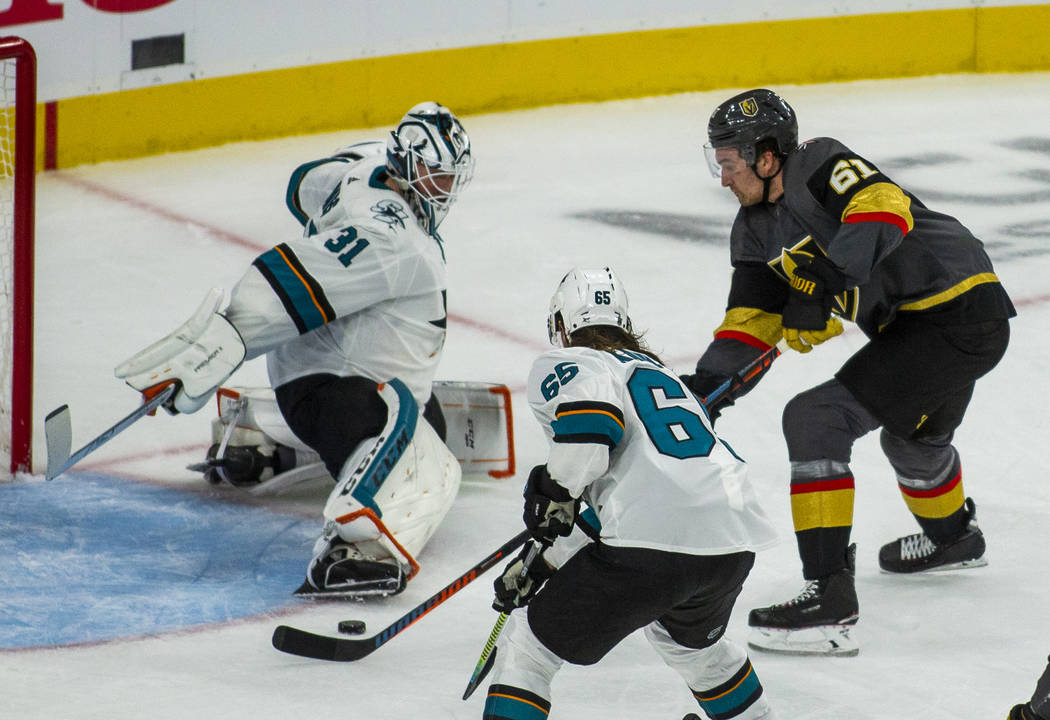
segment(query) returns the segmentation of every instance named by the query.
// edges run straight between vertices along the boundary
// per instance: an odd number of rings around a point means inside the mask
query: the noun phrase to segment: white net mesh
[[[15,121],[16,59],[3,57],[0,61],[0,170],[0,477],[7,475],[10,467],[11,439],[11,425],[12,359],[13,353],[12,340],[13,270],[15,159]]]

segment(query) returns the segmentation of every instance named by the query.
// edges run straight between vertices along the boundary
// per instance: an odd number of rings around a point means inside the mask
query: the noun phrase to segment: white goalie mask
[[[421,223],[428,232],[434,233],[453,203],[472,178],[474,167],[469,138],[461,123],[451,111],[435,102],[425,102],[412,107],[387,139],[387,163],[390,173],[408,199]]]
[[[560,328],[564,328],[566,337],[585,326],[609,325],[631,333],[631,323],[628,313],[628,297],[619,278],[610,267],[598,269],[574,269],[564,276],[551,300],[548,321],[548,331],[550,342],[557,347],[563,346]]]

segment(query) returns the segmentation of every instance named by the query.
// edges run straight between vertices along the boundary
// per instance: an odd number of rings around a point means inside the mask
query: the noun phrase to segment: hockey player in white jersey
[[[444,421],[430,390],[446,337],[446,266],[439,225],[473,174],[473,159],[468,135],[459,120],[444,106],[428,101],[412,108],[384,142],[358,143],[295,170],[288,188],[288,207],[305,228],[302,237],[282,243],[257,257],[235,286],[228,305],[220,312],[222,292],[213,290],[191,321],[116,368],[116,375],[147,395],[173,382],[180,386],[167,408],[172,412],[193,412],[201,408],[244,360],[264,355],[279,414],[294,437],[317,454],[336,483],[324,510],[325,525],[299,594],[346,595],[399,592],[418,567],[415,558],[446,513],[458,489],[460,468],[443,443]],[[276,471],[294,459],[246,446],[232,448],[219,469],[234,485],[257,482],[263,470]]]
[[[665,662],[681,675],[708,718],[773,719],[773,712],[745,651],[724,636],[732,608],[754,561],[754,552],[775,543],[775,534],[758,504],[744,464],[714,432],[701,403],[632,331],[625,291],[615,273],[607,268],[573,270],[559,284],[550,306],[549,336],[556,348],[535,360],[528,381],[529,404],[551,442],[547,462],[532,469],[525,490],[525,524],[546,550],[526,566],[529,547],[496,580],[494,609],[511,614],[484,709],[484,720],[540,720],[551,711],[551,679],[563,663],[593,664],[639,627]],[[578,527],[589,520],[579,517],[581,500],[595,513],[598,541],[590,543]]]

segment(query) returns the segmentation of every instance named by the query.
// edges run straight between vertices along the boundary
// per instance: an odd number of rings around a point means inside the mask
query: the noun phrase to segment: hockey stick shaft
[[[45,476],[47,480],[51,480],[66,471],[78,462],[142,418],[153,413],[174,395],[178,388],[177,384],[171,384],[148,399],[140,406],[74,453],[70,455],[69,450],[71,446],[71,421],[68,405],[64,405],[48,414],[45,420],[45,438],[47,446],[48,463]]]
[[[324,636],[280,624],[275,630],[272,639],[273,647],[280,651],[304,657],[336,661],[353,661],[365,657],[409,627],[472,582],[479,576],[524,543],[529,537],[528,531],[522,531],[439,591],[425,600],[373,637],[359,640]]]
[[[496,642],[509,616],[508,612],[501,612],[491,632],[462,697],[463,701],[468,699],[490,670],[495,656],[495,648]],[[532,564],[539,555],[542,547],[539,542],[533,541],[523,563],[519,578],[525,578]]]
[[[750,381],[767,371],[775,359],[780,356],[786,347],[785,341],[781,340],[780,342],[766,350],[761,355],[716,388],[703,399],[703,404],[709,407],[728,395],[734,399],[737,391]]]

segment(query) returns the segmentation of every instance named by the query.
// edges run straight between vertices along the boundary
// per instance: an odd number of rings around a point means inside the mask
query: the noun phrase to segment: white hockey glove
[[[115,368],[115,377],[123,379],[133,388],[149,395],[151,390],[174,381],[179,384],[179,390],[165,406],[169,413],[193,413],[201,408],[218,388],[242,364],[246,352],[244,344],[236,329],[218,310],[223,298],[223,291],[213,288],[190,319],[172,333],[133,356]]]

